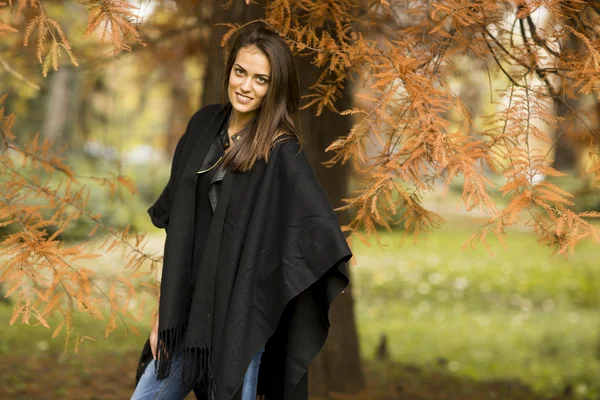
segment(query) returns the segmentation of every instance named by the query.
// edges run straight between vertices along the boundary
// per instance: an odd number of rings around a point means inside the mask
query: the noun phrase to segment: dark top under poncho
[[[211,166],[208,171],[196,174],[196,211],[194,224],[195,228],[194,235],[194,246],[192,255],[193,265],[191,278],[191,282],[195,282],[197,278],[199,267],[209,230],[209,227],[214,213],[212,209],[208,193],[212,179],[216,172],[220,157],[222,157],[229,144],[228,130],[229,120],[229,115],[219,129],[219,133],[214,140],[220,142],[223,151],[212,154],[206,154],[209,159],[205,159],[202,164]],[[194,294],[195,287],[192,285],[192,294]]]

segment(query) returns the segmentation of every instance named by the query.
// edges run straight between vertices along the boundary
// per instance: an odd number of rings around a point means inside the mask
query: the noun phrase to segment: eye
[[[235,70],[236,74],[240,75],[244,75],[243,74],[244,71],[239,68],[235,68]]]
[[[268,80],[266,78],[262,77],[258,77],[258,80],[260,84],[264,84],[268,82]]]

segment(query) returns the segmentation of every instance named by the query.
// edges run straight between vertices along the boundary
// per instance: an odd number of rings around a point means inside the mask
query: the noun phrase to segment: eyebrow
[[[263,77],[270,78],[270,76],[266,74],[255,74],[255,76],[259,76]],[[245,72],[247,72],[247,70],[245,69],[240,65],[236,63],[233,65],[236,66],[243,70]]]

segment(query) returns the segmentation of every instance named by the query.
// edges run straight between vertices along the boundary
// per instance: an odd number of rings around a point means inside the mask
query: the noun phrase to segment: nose
[[[247,92],[249,92],[251,89],[251,82],[250,77],[247,77],[242,83],[240,87],[241,87],[242,91]]]

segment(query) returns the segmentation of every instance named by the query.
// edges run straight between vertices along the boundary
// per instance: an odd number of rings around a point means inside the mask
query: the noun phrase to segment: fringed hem
[[[171,328],[167,330],[159,330],[158,333],[156,353],[155,372],[157,375],[157,379],[164,379],[169,375],[171,366],[172,356],[174,355],[175,351],[181,343],[187,326],[182,326],[177,328]]]
[[[183,352],[183,366],[181,379],[188,384],[209,394],[214,392],[215,387],[215,381],[211,364],[211,348],[185,348]]]
[[[186,329],[186,325],[181,327],[164,330],[158,332],[156,361],[155,364],[155,372],[158,379],[164,379],[171,373],[171,364],[173,357],[182,356],[182,369],[180,379],[184,382],[195,388],[203,391],[208,394],[212,393],[215,387],[215,382],[211,362],[211,348],[186,348],[182,346],[183,339]],[[138,375],[141,375],[145,366],[141,364],[138,368]]]

